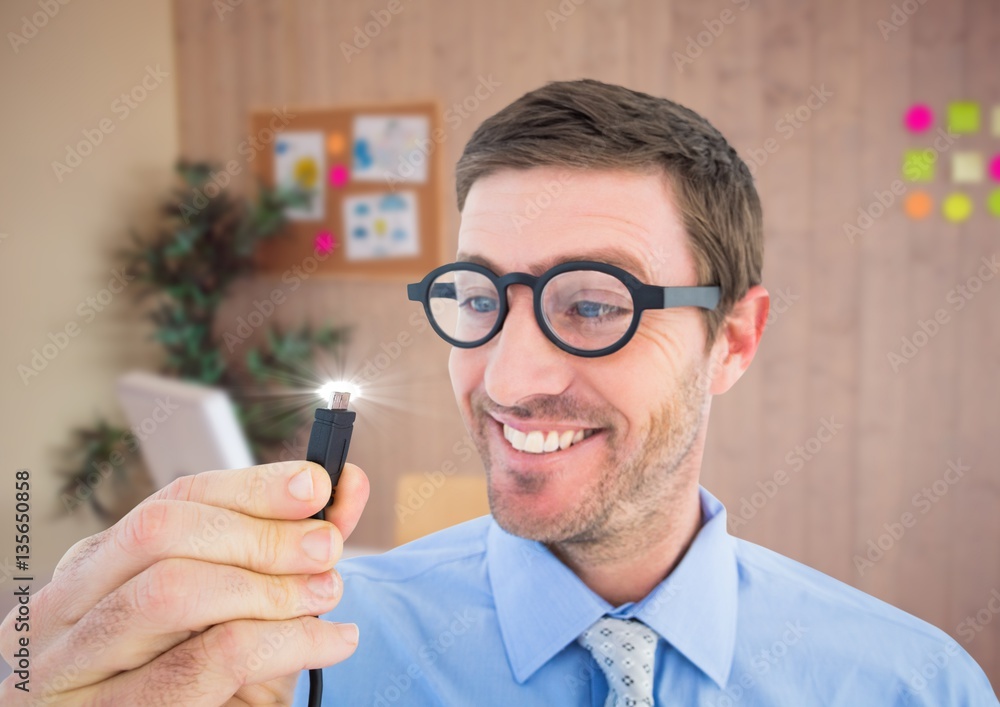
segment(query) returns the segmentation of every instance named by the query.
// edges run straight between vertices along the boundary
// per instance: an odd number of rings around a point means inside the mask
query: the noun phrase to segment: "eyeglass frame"
[[[586,358],[594,358],[611,354],[623,348],[632,338],[639,325],[642,311],[692,306],[712,311],[716,309],[721,298],[721,287],[717,285],[703,286],[661,286],[645,284],[626,270],[607,263],[583,260],[563,262],[537,276],[521,272],[514,272],[500,276],[481,264],[461,261],[439,266],[426,275],[420,282],[407,285],[408,300],[422,303],[429,323],[439,336],[454,347],[470,349],[481,346],[491,341],[502,328],[509,310],[507,289],[512,285],[524,285],[532,289],[536,323],[548,339],[560,349],[570,354]],[[597,271],[615,277],[630,291],[633,304],[632,320],[627,330],[615,344],[592,351],[574,348],[561,340],[546,321],[542,306],[542,292],[550,280],[563,273],[581,270]],[[491,281],[497,291],[499,310],[495,324],[487,334],[472,342],[457,341],[442,330],[431,310],[430,300],[431,286],[438,277],[456,270],[477,272]]]

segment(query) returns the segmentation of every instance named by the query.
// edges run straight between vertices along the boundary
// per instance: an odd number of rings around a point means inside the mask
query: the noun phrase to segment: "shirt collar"
[[[513,536],[492,521],[487,536],[487,556],[489,575],[504,644],[515,679],[521,684],[603,615],[641,619],[723,689],[728,678],[734,653],[737,611],[738,577],[732,539],[727,532],[725,507],[703,487],[699,487],[703,525],[674,571],[640,602],[614,607],[593,592],[541,543]]]

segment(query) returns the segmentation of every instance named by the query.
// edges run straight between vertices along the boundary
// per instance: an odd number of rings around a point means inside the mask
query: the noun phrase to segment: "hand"
[[[338,604],[343,582],[334,567],[368,500],[368,480],[360,468],[347,463],[325,521],[309,518],[330,499],[330,477],[320,465],[304,462],[288,462],[181,477],[140,504],[112,528],[76,543],[59,562],[52,581],[30,598],[31,693],[15,690],[16,674],[0,684],[0,705],[71,704],[156,705],[289,704],[300,670],[330,666],[351,656],[357,644],[356,628],[314,618]],[[0,655],[12,665],[18,640],[12,611],[0,627]]]

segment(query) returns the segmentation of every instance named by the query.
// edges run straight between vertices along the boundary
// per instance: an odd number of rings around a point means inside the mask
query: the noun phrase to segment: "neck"
[[[643,599],[672,572],[683,557],[700,528],[702,520],[696,481],[674,497],[676,502],[660,508],[661,512],[627,529],[620,529],[604,538],[578,543],[558,543],[550,546],[550,550],[566,565],[593,591],[614,606]]]

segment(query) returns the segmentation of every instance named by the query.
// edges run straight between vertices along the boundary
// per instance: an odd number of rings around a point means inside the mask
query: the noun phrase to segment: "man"
[[[592,81],[552,83],[521,98],[479,127],[458,164],[458,202],[462,217],[457,264],[438,269],[408,289],[453,348],[449,368],[459,407],[486,467],[492,514],[380,555],[333,568],[368,496],[363,472],[348,464],[326,522],[308,519],[329,497],[329,480],[315,465],[292,463],[186,477],[150,498],[114,527],[70,548],[52,581],[31,599],[34,694],[27,696],[5,681],[0,701],[133,704],[260,704],[288,701],[299,669],[324,667],[326,705],[804,705],[996,705],[987,678],[967,654],[939,630],[802,565],[727,535],[725,509],[698,483],[711,398],[728,390],[749,366],[763,332],[770,299],[761,285],[762,235],[760,207],[748,170],[718,132],[699,116],[668,101]],[[0,631],[0,654],[12,663],[19,641],[10,615]]]
[[[387,554],[343,565],[344,597],[329,619],[358,621],[362,638],[353,658],[325,671],[329,705],[827,705],[997,705],[982,669],[945,634],[928,624],[787,558],[727,535],[725,510],[699,483],[711,398],[727,391],[750,365],[764,329],[770,298],[761,283],[763,236],[760,204],[748,169],[720,134],[698,115],[671,102],[592,80],[550,84],[523,97],[486,121],[474,134],[457,166],[460,264],[438,269],[410,291],[452,348],[449,370],[458,405],[486,469],[491,515],[432,535]],[[638,294],[614,274],[566,264],[581,261],[615,265],[643,284],[656,285],[633,333]],[[662,308],[665,285],[667,302],[700,304]]]

